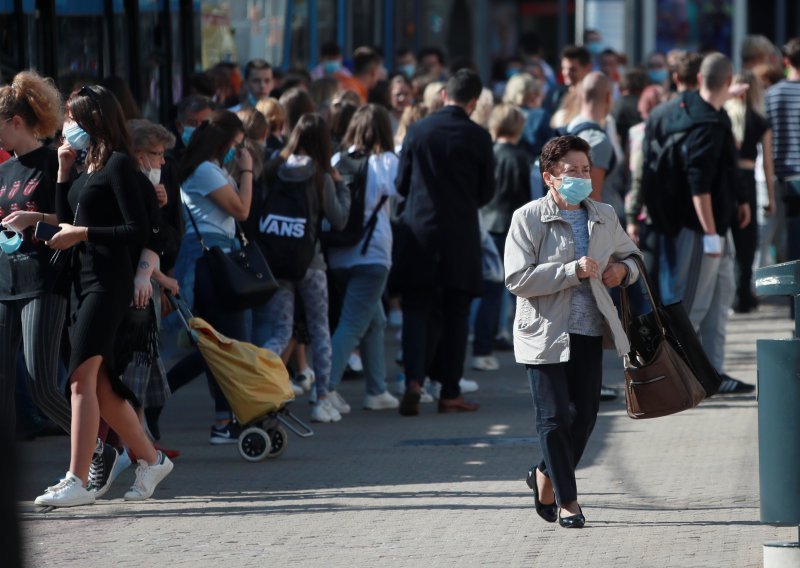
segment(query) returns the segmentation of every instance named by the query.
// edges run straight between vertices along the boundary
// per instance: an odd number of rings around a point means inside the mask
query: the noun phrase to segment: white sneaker
[[[302,391],[309,392],[314,384],[315,382],[315,374],[312,369],[307,367],[303,370],[297,373],[294,380],[295,384],[302,388],[301,395]]]
[[[433,381],[429,378],[426,377],[422,389],[420,403],[431,403],[440,398],[441,384],[437,381]]]
[[[334,391],[329,391],[326,399],[333,408],[338,411],[339,414],[349,414],[351,411],[351,407],[346,401],[338,392]]]
[[[405,375],[402,373],[398,373],[395,379],[394,383],[394,387],[395,393],[401,396],[405,393],[406,388],[405,379]]]
[[[494,356],[491,355],[487,356],[481,356],[473,357],[471,361],[471,365],[472,369],[483,371],[494,371],[499,370],[500,366],[498,359]]]
[[[122,472],[132,465],[132,462],[128,454],[127,450],[123,450],[120,454],[111,472],[108,484],[110,485],[112,483],[117,479]]]
[[[290,381],[293,392],[296,397],[304,394],[304,392],[303,387],[291,381]]]
[[[379,395],[366,395],[363,402],[363,409],[371,410],[395,409],[399,407],[399,400],[390,393],[389,394],[388,390]]]
[[[362,360],[359,354],[355,352],[350,354],[348,361],[348,367],[354,372],[358,373],[363,371],[363,365]]]
[[[459,386],[462,393],[471,393],[479,390],[479,386],[477,382],[472,380],[466,379],[462,377],[459,382]]]
[[[57,484],[46,489],[45,493],[39,496],[35,499],[34,503],[39,506],[68,507],[93,504],[95,503],[95,494],[84,488],[80,479],[71,472],[67,472],[64,478]]]
[[[148,464],[145,460],[139,459],[134,483],[124,497],[125,501],[135,501],[144,500],[151,497],[158,484],[171,472],[174,466],[172,462],[159,450],[157,454],[158,459],[156,463],[152,465]]]
[[[311,421],[323,423],[337,422],[341,420],[341,414],[331,405],[329,397],[325,399],[320,400],[312,406],[311,417]]]

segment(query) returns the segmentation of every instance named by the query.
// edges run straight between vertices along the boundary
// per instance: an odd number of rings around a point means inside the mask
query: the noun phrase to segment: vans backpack
[[[262,205],[259,209],[256,226],[256,239],[276,279],[295,281],[303,278],[314,257],[318,237],[321,208],[319,191],[314,176],[302,181],[289,181],[281,178],[279,172],[267,182],[268,189]]]

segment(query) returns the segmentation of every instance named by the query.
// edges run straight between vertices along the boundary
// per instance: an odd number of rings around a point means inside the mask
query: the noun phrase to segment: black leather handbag
[[[263,254],[258,246],[247,239],[237,223],[242,248],[225,253],[219,246],[207,247],[204,242],[189,208],[184,204],[186,210],[204,252],[204,258],[208,265],[215,285],[218,289],[220,302],[227,307],[239,310],[252,308],[266,303],[279,286]]]

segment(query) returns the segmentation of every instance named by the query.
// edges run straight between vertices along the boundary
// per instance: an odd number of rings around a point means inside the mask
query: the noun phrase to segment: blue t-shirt
[[[603,336],[603,317],[599,310],[591,289],[589,278],[583,280],[573,289],[571,308],[568,327],[569,333],[591,336]],[[572,226],[575,254],[575,260],[587,255],[589,246],[588,211],[582,207],[576,210],[560,210],[561,217]]]
[[[237,185],[231,176],[215,162],[205,161],[198,166],[189,178],[185,180],[181,186],[181,197],[185,205],[189,208],[201,234],[222,234],[230,238],[234,238],[236,233],[236,226],[234,218],[214,203],[209,196],[211,192],[229,184],[234,190],[238,191]],[[182,208],[187,233],[195,231],[184,208]]]

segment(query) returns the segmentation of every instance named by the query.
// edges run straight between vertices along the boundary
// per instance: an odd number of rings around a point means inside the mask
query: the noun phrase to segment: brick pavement
[[[26,551],[31,567],[156,566],[228,567],[255,566],[536,566],[735,567],[760,566],[762,542],[795,538],[796,529],[764,526],[758,523],[756,405],[754,396],[715,397],[690,412],[651,421],[632,421],[625,416],[623,401],[603,403],[596,430],[578,474],[579,493],[589,523],[583,531],[567,531],[538,519],[523,477],[538,452],[525,373],[504,353],[499,373],[467,373],[480,381],[481,411],[473,415],[436,415],[433,405],[424,405],[420,418],[402,418],[392,411],[372,412],[357,409],[364,389],[360,381],[345,381],[339,391],[354,405],[354,412],[337,425],[316,425],[317,436],[306,441],[291,435],[286,453],[278,459],[252,464],[242,460],[233,446],[209,446],[206,441],[213,408],[202,380],[185,388],[172,399],[161,422],[165,445],[182,450],[174,471],[150,501],[132,505],[121,498],[134,470],[126,471],[108,495],[93,506],[41,514],[34,512],[30,500],[64,470],[68,457],[67,437],[40,439],[22,446],[25,474],[20,490]],[[733,317],[729,329],[728,372],[747,381],[755,382],[755,338],[788,337],[792,326],[785,309],[766,305],[756,314]],[[622,386],[621,364],[608,354],[605,364],[607,384]],[[301,417],[309,415],[304,403],[294,403]]]

